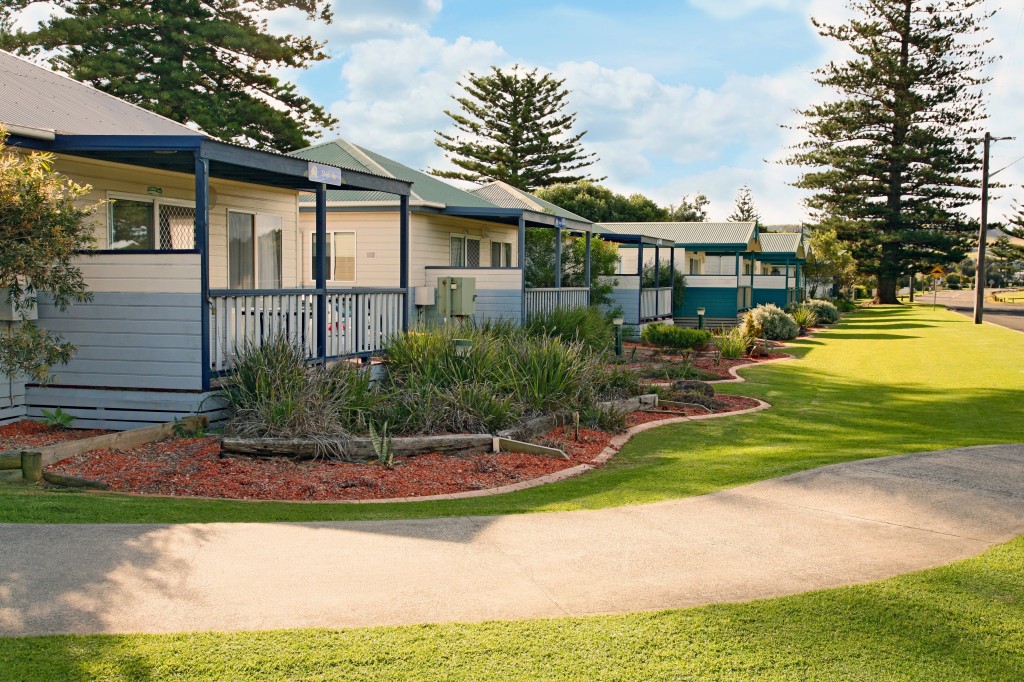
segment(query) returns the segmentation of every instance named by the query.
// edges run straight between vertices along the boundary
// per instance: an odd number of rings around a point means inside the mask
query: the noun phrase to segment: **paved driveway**
[[[382,522],[283,524],[137,525],[0,525],[0,634],[156,632],[354,626],[575,615],[648,610],[776,596],[879,579],[964,558],[1024,532],[1024,446],[989,446],[836,465],[700,497],[642,506],[580,512]]]

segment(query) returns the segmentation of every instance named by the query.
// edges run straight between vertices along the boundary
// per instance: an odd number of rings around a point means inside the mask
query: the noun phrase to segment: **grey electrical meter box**
[[[463,277],[442,277],[438,279],[437,298],[438,311],[442,317],[453,317],[474,315],[476,311],[476,301],[475,278]]]

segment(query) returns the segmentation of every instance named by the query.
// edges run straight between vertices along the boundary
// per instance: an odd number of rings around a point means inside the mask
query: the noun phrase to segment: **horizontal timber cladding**
[[[790,290],[780,289],[759,289],[755,288],[753,292],[753,300],[752,305],[755,306],[766,304],[773,304],[779,307],[785,308],[791,300]]]
[[[26,414],[25,394],[26,386],[24,380],[16,380],[0,372],[0,425],[23,418]]]
[[[464,268],[430,267],[424,269],[424,285],[437,288],[438,277],[462,277],[475,279],[476,305],[476,313],[472,319],[478,322],[501,319],[514,321],[518,323],[522,321],[522,271],[514,268]],[[436,304],[425,308],[417,318],[433,324],[443,321],[438,312],[438,308]],[[436,295],[442,295],[439,290]]]
[[[517,264],[518,228],[513,226],[461,217],[424,213],[413,211],[410,222],[410,281],[415,285],[422,281],[427,267],[446,267],[451,265],[451,249],[450,240],[452,236],[467,236],[480,239],[480,267],[491,267],[491,242],[499,242],[511,244],[512,265]],[[346,282],[329,282],[329,286],[399,287],[399,217],[397,209],[381,211],[329,211],[327,215],[327,232],[353,232],[355,236],[355,280]],[[312,286],[314,282],[312,270],[312,241],[315,228],[315,214],[304,210],[300,216],[302,238],[300,276],[303,284]]]
[[[52,386],[29,386],[27,397],[29,418],[41,417],[44,410],[51,410],[58,407],[74,417],[73,428],[100,428],[114,430],[125,430],[172,421],[196,414],[207,416],[212,424],[225,419],[225,407],[215,393],[109,390]]]
[[[155,253],[139,254],[126,251],[122,253],[105,253],[80,256],[75,263],[80,269],[90,290],[96,292],[181,293],[199,293],[201,289],[201,276],[200,255],[196,253]]]
[[[682,305],[677,305],[673,315],[678,318],[697,318],[697,308],[701,307],[705,308],[705,318],[736,319],[739,307],[737,304],[738,288],[695,288],[687,287]]]
[[[75,355],[67,365],[54,367],[55,385],[111,388],[197,390],[202,388],[201,331],[201,296],[197,293],[122,293],[94,292],[92,301],[72,306],[61,312],[45,297],[40,298],[39,325],[59,335],[76,347]]]
[[[218,179],[211,179],[209,223],[210,281],[212,288],[227,287],[227,224],[229,211],[275,215],[282,219],[283,238],[282,245],[283,287],[297,286],[298,249],[300,238],[298,227],[298,191]],[[183,202],[195,202],[195,181],[193,175],[59,154],[54,168],[80,184],[89,184],[93,190],[80,201],[80,205],[94,205],[115,196]],[[100,205],[91,219],[95,225],[96,249],[109,249],[108,207]],[[158,279],[154,278],[155,289],[104,289],[108,291],[176,291],[176,289],[159,289]],[[110,254],[115,264],[119,258],[136,258],[140,255],[126,252]],[[158,254],[154,257],[162,262],[173,254]],[[117,273],[111,271],[110,278],[117,279]]]
[[[640,323],[640,277],[636,275],[619,275],[599,278],[603,282],[618,282],[610,295],[610,303],[601,307],[608,312],[621,307],[624,323],[628,325],[636,325]]]

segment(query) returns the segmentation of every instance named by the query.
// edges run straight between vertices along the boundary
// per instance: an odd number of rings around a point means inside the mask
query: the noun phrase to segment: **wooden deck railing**
[[[561,288],[543,288],[527,289],[525,293],[526,297],[526,316],[530,317],[535,315],[548,313],[557,308],[575,309],[589,307],[590,299],[590,290],[585,287],[563,287]]]
[[[231,370],[238,350],[249,344],[259,345],[282,335],[302,349],[309,360],[364,356],[379,352],[390,337],[402,331],[405,292],[401,289],[295,290],[218,290],[210,292],[210,369],[217,374]],[[323,342],[324,354],[319,354],[318,331],[318,300],[325,296],[326,324]]]

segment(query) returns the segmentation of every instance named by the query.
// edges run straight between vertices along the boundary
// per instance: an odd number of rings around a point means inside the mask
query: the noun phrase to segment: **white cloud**
[[[443,158],[433,143],[433,130],[445,127],[448,120],[442,112],[453,104],[449,96],[457,91],[456,83],[467,70],[483,70],[507,60],[505,52],[495,43],[462,37],[452,42],[419,31],[399,39],[380,39],[363,42],[353,47],[351,56],[342,67],[341,76],[347,88],[347,96],[334,102],[329,108],[341,121],[338,132],[347,139],[382,153],[410,166],[424,168],[441,162]]]
[[[442,0],[375,0],[371,2],[358,2],[351,0],[335,0],[332,7],[334,16],[331,24],[309,20],[303,12],[293,7],[266,13],[271,31],[280,34],[287,33],[312,35],[318,39],[329,41],[329,49],[338,53],[364,41],[381,38],[391,38],[413,35],[429,27],[442,8]]]

